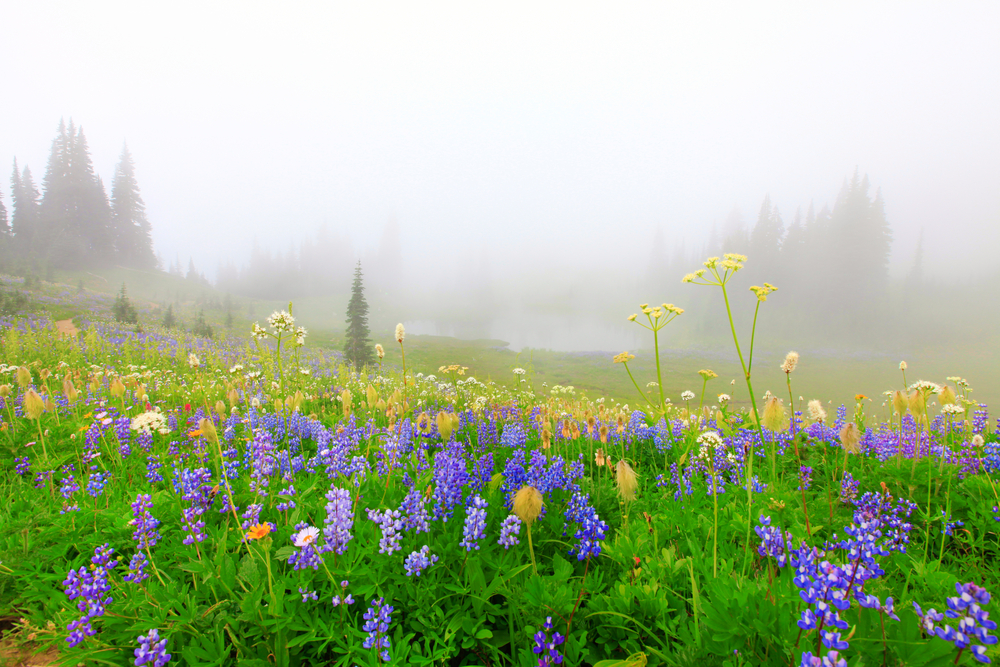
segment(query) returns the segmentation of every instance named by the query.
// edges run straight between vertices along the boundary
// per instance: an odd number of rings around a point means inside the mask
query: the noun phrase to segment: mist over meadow
[[[341,330],[354,266],[361,261],[376,330],[404,320],[414,333],[501,340],[516,348],[608,351],[649,345],[625,319],[642,303],[673,302],[687,310],[668,332],[673,347],[709,347],[728,332],[716,296],[679,282],[709,256],[735,251],[749,256],[738,290],[766,281],[778,287],[760,323],[763,339],[802,348],[894,351],[996,343],[996,314],[987,305],[999,274],[992,261],[1000,241],[999,147],[998,8],[989,4],[841,4],[831,7],[640,4],[626,8],[438,5],[426,9],[387,4],[225,9],[186,5],[157,8],[41,3],[10,8],[0,44],[9,91],[22,91],[1,109],[0,157],[16,165],[0,190],[8,212],[3,268],[18,275],[110,263],[175,273],[245,303],[298,300],[300,317],[312,326]],[[733,302],[738,319],[751,318],[754,300],[743,294]],[[141,216],[120,212],[122,197],[139,199]],[[77,153],[59,158],[58,143]]]

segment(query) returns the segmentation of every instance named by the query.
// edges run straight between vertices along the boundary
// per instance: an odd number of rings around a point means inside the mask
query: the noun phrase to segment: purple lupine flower
[[[519,517],[515,514],[510,514],[503,522],[501,526],[500,536],[498,543],[507,549],[520,543],[518,537],[522,523]]]
[[[368,518],[381,526],[382,536],[379,542],[380,547],[379,553],[391,554],[397,551],[401,550],[400,542],[402,535],[402,530],[403,524],[401,520],[401,513],[397,510],[375,510],[367,509]]]
[[[429,532],[429,518],[423,493],[414,486],[407,494],[398,510],[403,514],[404,531],[408,531],[412,530],[417,533],[424,532]]]
[[[86,486],[86,492],[91,496],[96,498],[102,495],[107,483],[111,476],[110,473],[93,472],[89,477]]]
[[[762,515],[760,519],[761,526],[755,527],[755,531],[762,541],[757,550],[762,557],[771,557],[776,559],[778,566],[783,568],[788,563],[788,554],[793,549],[791,532],[782,533],[782,529],[778,526],[771,527],[771,519]]]
[[[407,576],[415,575],[419,577],[429,566],[438,561],[438,556],[429,553],[430,547],[425,545],[418,551],[414,551],[404,560],[404,568]]]
[[[66,594],[70,600],[77,600],[77,608],[83,615],[67,624],[67,628],[70,632],[67,641],[71,647],[77,646],[88,636],[93,636],[96,632],[91,623],[92,619],[104,615],[107,606],[113,602],[113,598],[105,595],[111,590],[108,578],[109,571],[118,565],[118,559],[111,560],[114,550],[107,543],[96,549],[91,560],[91,566],[69,571],[63,583]]]
[[[800,667],[847,667],[848,664],[846,659],[842,658],[837,650],[830,650],[826,656],[819,657],[815,656],[810,652],[803,652]]]
[[[954,521],[949,521],[951,515],[944,509],[941,510],[942,516],[942,535],[953,536],[953,528],[964,526],[964,522],[956,520]]]
[[[134,664],[138,667],[145,664],[150,663],[155,667],[161,667],[167,663],[172,655],[166,652],[166,638],[161,638],[158,633],[158,630],[154,628],[145,635],[140,635],[137,639],[139,646],[134,652],[135,659]]]
[[[955,583],[958,596],[947,599],[948,610],[943,614],[931,609],[924,615],[918,604],[914,601],[914,608],[921,620],[921,625],[926,634],[932,634],[945,641],[953,643],[960,653],[955,659],[956,663],[962,652],[967,649],[972,653],[973,658],[980,662],[989,663],[990,659],[986,655],[986,646],[996,644],[998,640],[996,636],[989,635],[989,631],[997,629],[997,623],[989,619],[989,613],[982,609],[991,599],[990,593],[983,588],[973,583],[961,584]],[[947,625],[934,625],[942,622],[946,616],[952,619],[959,619],[957,628]],[[980,644],[972,644],[972,640],[978,640]]]
[[[15,458],[15,471],[18,475],[23,476],[27,474],[30,470],[30,460],[28,456],[23,457]]]
[[[487,502],[478,495],[474,495],[470,500],[469,506],[463,531],[463,540],[459,543],[469,551],[474,549],[479,550],[478,540],[482,539],[485,535],[486,517],[486,512]]]
[[[340,583],[342,591],[342,595],[335,595],[332,600],[332,605],[335,607],[341,604],[349,605],[354,604],[355,600],[351,594],[346,593],[346,590],[349,585],[349,580],[344,580]]]
[[[149,574],[145,571],[148,564],[148,560],[146,554],[141,551],[137,551],[131,559],[128,567],[129,573],[124,575],[123,579],[128,582],[138,584],[149,578]]]
[[[350,532],[353,527],[354,519],[354,510],[350,492],[348,490],[332,487],[325,497],[328,501],[326,505],[326,521],[323,531],[325,542],[322,548],[323,551],[333,551],[338,554],[344,554],[347,550],[347,546],[353,537]]]
[[[158,456],[154,455],[147,457],[147,465],[146,480],[151,484],[163,481],[163,476],[158,472],[162,465]]]
[[[301,601],[304,603],[311,599],[315,601],[318,600],[318,593],[303,587],[299,587],[298,590],[301,596]]]
[[[131,506],[133,511],[133,519],[129,524],[135,527],[132,538],[137,541],[139,550],[144,550],[153,546],[158,542],[160,535],[157,529],[161,522],[153,517],[149,511],[153,506],[150,494],[138,494]]]
[[[846,504],[853,504],[857,498],[860,482],[859,480],[855,480],[849,472],[845,472],[841,483],[840,502]]]
[[[800,466],[799,479],[800,484],[798,490],[809,490],[811,486],[812,480],[813,468],[808,466]]]
[[[547,633],[553,629],[552,618],[547,617],[542,630],[536,632],[533,637],[535,645],[532,649],[533,653],[539,656],[538,661],[538,667],[545,667],[563,663],[563,657],[556,647],[564,643],[565,637],[557,632],[553,633],[550,639]]]
[[[370,607],[364,614],[365,623],[362,629],[369,634],[363,642],[363,647],[367,649],[374,649],[380,659],[384,662],[390,662],[389,649],[391,645],[388,635],[389,627],[391,623],[391,613],[395,610],[392,606],[384,604],[384,598],[380,597],[376,600],[373,599]]]
[[[442,519],[446,522],[452,516],[454,509],[462,500],[463,493],[462,489],[469,480],[465,458],[461,451],[444,450],[437,453],[434,458],[434,483],[435,489],[433,495],[435,501],[434,516],[438,519]]]
[[[569,550],[569,555],[576,555],[579,561],[583,561],[590,557],[597,557],[601,552],[601,544],[609,527],[599,516],[589,502],[589,494],[574,493],[570,500],[565,515],[568,522],[575,522],[580,524],[573,537],[580,541]]]

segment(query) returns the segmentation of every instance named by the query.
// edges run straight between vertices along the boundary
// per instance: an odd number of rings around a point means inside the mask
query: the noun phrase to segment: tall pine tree
[[[5,240],[10,238],[10,226],[8,218],[8,212],[6,207],[3,202],[3,195],[1,190],[0,193],[0,238]]]
[[[29,251],[38,226],[40,203],[40,194],[35,184],[29,167],[25,165],[23,172],[19,172],[17,162],[15,158],[11,184],[12,209],[10,218],[11,230],[18,246],[24,253]]]
[[[113,257],[110,235],[111,211],[103,184],[94,172],[86,139],[81,128],[77,129],[71,121],[68,127],[61,121],[57,135],[53,142],[43,184],[44,193],[41,204],[39,226],[32,239],[32,251],[57,266],[76,267],[94,264]]]
[[[112,229],[117,261],[126,266],[137,268],[154,268],[157,264],[150,237],[151,227],[146,216],[144,203],[141,197],[135,175],[133,160],[126,144],[123,148],[112,186]]]
[[[361,264],[359,260],[354,273],[354,278],[352,286],[352,294],[347,307],[347,327],[344,351],[346,360],[358,369],[374,364],[374,354],[371,342],[367,316],[370,309],[364,296]]]

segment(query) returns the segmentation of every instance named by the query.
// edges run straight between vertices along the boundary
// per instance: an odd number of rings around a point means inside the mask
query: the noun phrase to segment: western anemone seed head
[[[785,419],[785,409],[781,404],[777,396],[772,396],[764,405],[764,416],[760,419],[766,427],[773,431],[779,431],[784,423]]]
[[[909,408],[911,412],[915,417],[919,418],[924,414],[925,402],[924,395],[919,390],[915,390],[909,395],[908,400]]]
[[[126,389],[120,378],[116,377],[110,384],[110,391],[112,395],[116,398],[121,398],[124,394]]]
[[[787,353],[784,361],[781,365],[781,370],[787,374],[788,374],[794,371],[799,361],[799,354],[793,350]]]
[[[199,429],[201,432],[204,439],[213,444],[218,444],[218,435],[214,424],[212,420],[206,418],[202,418],[199,423]]]
[[[616,485],[620,496],[627,501],[631,501],[635,499],[638,486],[637,479],[637,475],[630,465],[624,460],[619,460],[616,466]]]
[[[902,360],[899,364],[899,370],[904,371],[908,368],[907,362],[903,361]]]
[[[898,414],[901,415],[905,413],[908,407],[908,400],[906,394],[900,390],[896,390],[892,396],[892,402],[894,411]]]
[[[381,344],[376,344],[375,346],[375,350],[377,355],[379,359],[383,359],[385,355],[384,349],[383,348]]]
[[[606,425],[602,424],[599,429],[600,440],[602,444],[607,444],[608,429]]]
[[[857,455],[860,454],[860,431],[857,425],[853,422],[847,422],[841,429],[839,434],[842,446],[845,452]]]
[[[10,396],[12,388],[9,384],[0,385],[0,397],[6,398]]]
[[[214,408],[216,412],[221,418],[225,418],[227,412],[225,404],[222,400],[218,400],[216,403]]]
[[[952,404],[954,404],[956,400],[956,394],[950,385],[945,385],[938,395],[938,401],[942,406]]]
[[[453,429],[453,422],[449,414],[443,411],[439,411],[436,417],[436,421],[439,433],[443,442],[449,442]]]
[[[807,408],[809,419],[814,422],[819,423],[825,422],[827,415],[821,401],[814,399],[808,402]]]
[[[598,448],[595,453],[595,461],[596,465],[601,466],[605,466],[605,456],[604,452],[602,448]]]
[[[33,389],[28,389],[23,398],[22,403],[24,413],[29,419],[38,420],[45,408],[45,403],[41,396]]]
[[[63,381],[63,393],[69,402],[75,402],[79,395],[78,389],[77,391],[70,376],[66,375]]]
[[[404,340],[405,336],[405,329],[402,323],[397,323],[395,330],[395,338],[398,343],[402,344]]]
[[[984,437],[980,434],[975,434],[972,439],[971,443],[974,448],[978,448],[984,446]]]
[[[543,498],[541,493],[536,488],[526,485],[520,488],[515,494],[513,502],[513,508],[514,512],[522,521],[530,526],[539,516],[543,505]]]
[[[702,376],[704,380],[708,380],[713,379],[718,377],[718,374],[713,371],[709,369],[702,369],[697,372]]]
[[[24,388],[31,384],[32,378],[30,370],[26,366],[22,366],[17,369],[16,378],[18,385],[22,388]]]

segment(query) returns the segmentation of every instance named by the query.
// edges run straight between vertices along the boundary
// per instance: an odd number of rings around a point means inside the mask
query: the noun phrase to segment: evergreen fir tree
[[[10,237],[10,226],[8,218],[8,212],[6,207],[3,202],[3,197],[2,190],[0,190],[0,238],[6,239]]]
[[[126,144],[123,148],[112,186],[112,232],[117,260],[124,265],[135,268],[154,268],[157,264],[150,237],[151,227],[146,217],[144,203],[141,197],[135,176],[134,163]]]
[[[44,193],[40,209],[40,223],[31,240],[31,250],[38,255],[44,255],[50,262],[63,267],[76,267],[90,265],[112,256],[109,232],[111,211],[103,184],[94,172],[86,140],[81,127],[77,130],[71,121],[67,128],[61,120],[58,133],[53,143],[43,184]]]
[[[125,283],[123,283],[119,293],[112,307],[112,313],[116,321],[121,323],[138,324],[138,313],[128,297]]]
[[[211,339],[214,335],[213,328],[206,322],[203,310],[199,310],[196,320],[192,329],[192,333],[197,336]]]
[[[177,320],[175,316],[173,311],[172,304],[169,304],[166,312],[162,321],[162,326],[167,329],[171,329],[177,326]]]
[[[367,315],[370,310],[364,295],[361,264],[359,260],[354,273],[354,278],[352,286],[352,294],[347,307],[347,327],[344,351],[346,360],[356,368],[360,369],[365,366],[374,364],[374,353],[370,338]]]
[[[36,231],[39,217],[40,194],[35,184],[29,167],[25,166],[23,172],[19,172],[17,162],[15,158],[11,183],[11,195],[12,209],[10,213],[10,219],[11,231],[21,248],[25,251],[30,249],[32,239]]]

